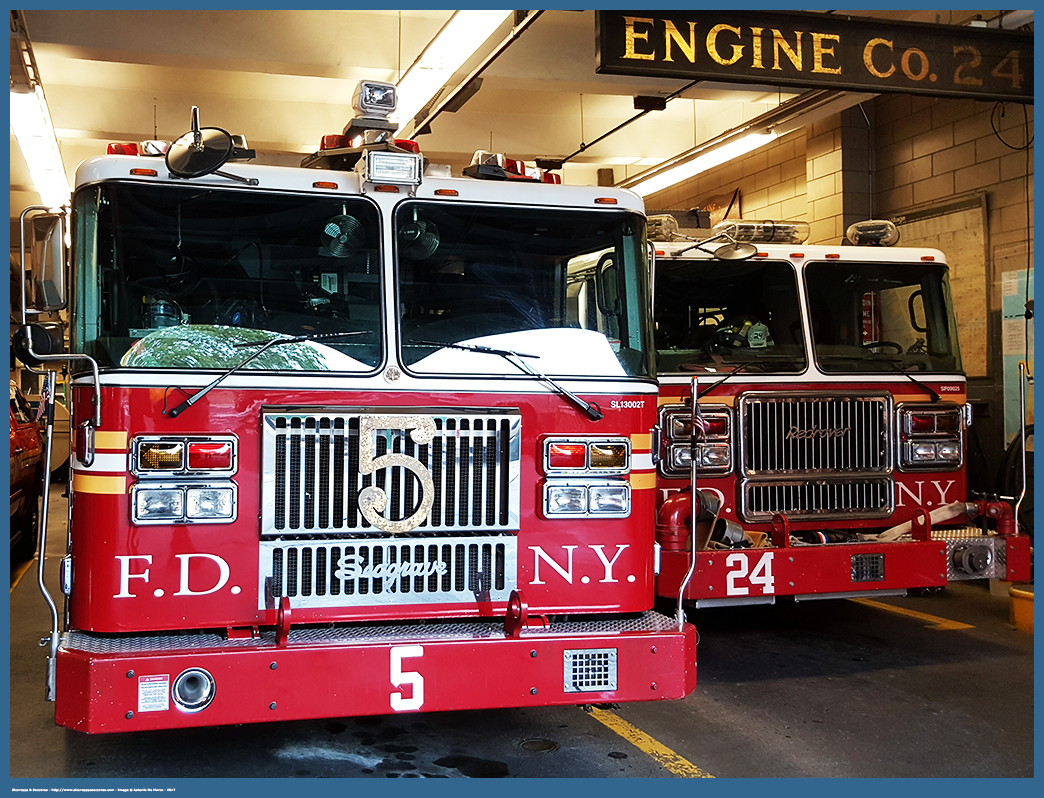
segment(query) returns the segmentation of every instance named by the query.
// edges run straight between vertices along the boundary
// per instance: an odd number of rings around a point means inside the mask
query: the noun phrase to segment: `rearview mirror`
[[[26,307],[41,311],[54,311],[64,308],[67,302],[66,283],[64,230],[63,217],[59,215],[43,214],[31,217],[29,221],[29,251],[26,256],[28,261],[25,265],[31,273],[32,296],[28,298]],[[27,231],[23,230],[23,241]]]
[[[608,252],[601,256],[598,262],[595,273],[596,286],[596,300],[599,308],[605,316],[618,316],[620,312],[620,301],[617,283],[618,279],[618,271],[616,267],[614,253]]]

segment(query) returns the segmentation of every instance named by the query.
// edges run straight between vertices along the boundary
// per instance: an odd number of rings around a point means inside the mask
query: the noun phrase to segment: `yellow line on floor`
[[[29,569],[35,562],[35,559],[22,564],[15,573],[12,579],[11,588],[12,593],[15,588],[18,584],[20,580]]]
[[[592,707],[590,715],[652,758],[672,773],[678,776],[690,778],[715,778],[684,758],[612,712]]]
[[[849,601],[928,622],[927,628],[938,630],[949,630],[970,629],[975,627],[971,625],[896,606],[865,598],[853,598]]]

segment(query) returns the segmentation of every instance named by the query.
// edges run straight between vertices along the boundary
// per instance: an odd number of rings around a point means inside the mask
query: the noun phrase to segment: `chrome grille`
[[[388,503],[381,515],[393,523],[408,518],[420,507],[422,484],[415,474],[403,466],[384,467],[371,474],[359,474],[359,428],[364,412],[335,409],[270,409],[263,414],[262,536],[313,535],[384,535],[365,518],[359,506],[359,493],[372,485],[386,492]],[[430,443],[417,444],[406,429],[377,429],[370,444],[377,458],[387,454],[404,454],[430,473],[435,494],[430,513],[412,533],[450,534],[465,531],[494,534],[519,528],[520,416],[517,411],[473,411],[449,414],[444,411],[409,409],[383,412],[383,416],[425,416],[433,419],[437,431]]]
[[[775,513],[785,514],[791,519],[811,518],[824,519],[885,517],[892,513],[892,479],[879,477],[858,480],[825,480],[747,481],[743,488],[743,518],[748,521],[769,520]]]
[[[351,539],[300,542],[264,541],[260,542],[259,609],[272,609],[284,595],[294,608],[341,607],[491,601],[506,601],[516,585],[517,561],[517,538],[512,535],[480,538],[468,537]]]
[[[748,476],[838,473],[888,473],[891,469],[889,438],[890,398],[888,394],[856,395],[759,394],[744,395],[740,401],[742,454],[741,461],[743,473]]]

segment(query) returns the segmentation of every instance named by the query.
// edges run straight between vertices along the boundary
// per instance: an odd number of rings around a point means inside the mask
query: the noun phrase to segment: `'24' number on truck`
[[[728,570],[726,577],[726,595],[731,596],[749,595],[751,590],[750,586],[739,584],[743,579],[751,586],[761,586],[761,594],[768,595],[774,594],[774,579],[772,573],[773,552],[763,552],[751,571],[750,564],[756,554],[736,553],[731,554],[725,559]]]

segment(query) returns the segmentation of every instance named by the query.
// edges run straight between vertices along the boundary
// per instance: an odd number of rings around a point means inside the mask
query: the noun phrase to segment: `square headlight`
[[[187,507],[187,517],[191,519],[211,519],[215,518],[224,519],[231,518],[234,511],[234,495],[231,487],[209,487],[207,488],[191,488],[186,491]]]
[[[586,512],[587,498],[587,488],[582,486],[567,486],[549,485],[546,490],[545,509],[548,515],[578,515]]]
[[[589,490],[589,509],[592,514],[621,516],[630,514],[630,487],[626,482],[618,485],[602,486],[592,486]]]
[[[137,525],[188,524],[229,524],[237,519],[237,488],[234,482],[229,481],[216,484],[202,485],[170,483],[150,483],[142,480],[131,487],[132,522]]]
[[[184,492],[180,489],[140,489],[135,491],[135,513],[138,520],[157,521],[166,520],[171,521],[181,519],[184,514]]]

